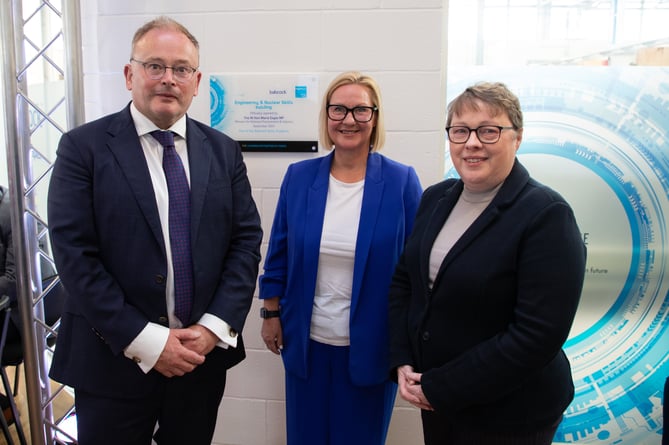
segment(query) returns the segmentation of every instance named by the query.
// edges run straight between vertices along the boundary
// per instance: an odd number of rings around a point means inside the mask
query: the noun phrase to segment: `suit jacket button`
[[[164,284],[166,280],[166,277],[160,274],[159,274],[155,276],[155,280],[156,284]]]
[[[430,333],[428,331],[424,331],[422,334],[422,337],[423,341],[428,341],[430,338]]]
[[[166,324],[169,322],[168,317],[162,316],[158,318],[159,323],[167,325]]]

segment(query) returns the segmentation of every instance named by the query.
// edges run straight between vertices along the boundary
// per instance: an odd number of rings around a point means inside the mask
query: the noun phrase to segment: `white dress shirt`
[[[168,312],[169,328],[183,328],[182,322],[174,315],[174,286],[173,269],[168,225],[169,195],[165,176],[162,164],[163,146],[149,133],[160,129],[138,110],[132,102],[130,109],[148,167],[155,196],[164,240],[167,259],[166,303]],[[155,365],[168,339],[169,329],[159,324],[149,322],[139,334],[124,350],[125,356],[135,361],[144,373],[148,373]],[[236,347],[237,341],[236,336],[231,335],[232,331],[230,326],[226,322],[211,314],[204,314],[197,323],[212,331],[220,340],[217,346],[225,348],[229,346]],[[181,160],[186,173],[187,179],[190,185],[190,176],[188,155],[186,141],[186,118],[184,114],[169,130],[175,133],[175,149]]]

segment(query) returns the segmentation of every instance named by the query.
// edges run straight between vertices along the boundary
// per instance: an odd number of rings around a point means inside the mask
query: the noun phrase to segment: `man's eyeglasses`
[[[157,80],[162,79],[165,73],[168,68],[172,70],[175,79],[180,82],[187,82],[192,78],[197,69],[186,65],[169,66],[156,62],[146,62],[131,58],[130,62],[136,62],[142,65],[148,77],[153,80]]]
[[[470,128],[463,126],[454,126],[446,127],[448,138],[452,143],[464,143],[469,139],[471,132],[475,132],[480,142],[486,144],[490,144],[498,142],[501,136],[502,130],[509,129],[516,129],[512,126],[499,126],[485,125],[475,128]]]
[[[330,119],[336,121],[343,121],[350,112],[356,122],[363,123],[368,122],[373,118],[374,112],[378,110],[378,107],[363,106],[359,106],[351,108],[348,108],[342,105],[329,104],[327,107],[327,114]]]

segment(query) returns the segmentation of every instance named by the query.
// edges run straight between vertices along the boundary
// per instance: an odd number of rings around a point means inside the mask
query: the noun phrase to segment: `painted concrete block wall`
[[[295,0],[278,2],[274,0],[143,0],[81,1],[82,37],[84,54],[86,119],[90,120],[121,109],[131,100],[121,73],[130,56],[130,42],[135,29],[158,14],[169,15],[187,26],[200,42],[202,81],[189,115],[209,124],[209,73],[317,73],[320,78],[321,96],[329,81],[339,72],[354,69],[371,74],[380,84],[386,113],[387,143],[382,152],[393,159],[415,166],[424,187],[439,181],[443,175],[444,156],[445,62],[445,12],[448,0]],[[219,411],[219,420],[214,439],[215,445],[279,445],[285,443],[285,427],[283,369],[279,358],[266,350],[260,339],[259,302],[255,299],[243,333],[247,347],[247,359],[229,372],[225,396]],[[287,166],[292,162],[326,153],[322,148],[318,154],[246,153],[245,159],[265,232],[263,254],[266,249],[280,183]],[[398,398],[387,443],[391,445],[422,444],[419,412]]]

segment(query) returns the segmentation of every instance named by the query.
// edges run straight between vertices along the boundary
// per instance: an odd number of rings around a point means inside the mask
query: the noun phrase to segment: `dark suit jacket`
[[[11,203],[9,199],[7,189],[0,185],[0,296],[5,295],[9,296],[12,303],[12,308],[15,308],[16,298],[16,289],[15,262],[13,250],[13,245],[11,221]]]
[[[144,375],[137,365],[123,355],[123,350],[149,322],[168,326],[165,292],[167,271],[166,254],[155,197],[147,164],[129,111],[127,107],[120,112],[81,126],[63,135],[59,144],[48,195],[48,216],[54,256],[59,274],[68,293],[50,375],[58,381],[95,394],[129,396],[151,390],[153,380],[160,378],[156,370]],[[259,218],[238,144],[223,134],[189,118],[187,122],[187,140],[191,182],[191,236],[194,276],[194,298],[190,325],[205,313],[213,314],[241,333],[253,296],[259,260],[259,247],[262,236]],[[222,371],[241,361],[245,356],[243,343],[239,337],[238,348],[216,348],[206,357],[205,366],[218,366]]]
[[[355,254],[351,302],[349,367],[351,380],[358,385],[371,385],[381,383],[388,380],[388,289],[394,268],[412,226],[422,189],[414,169],[391,160],[377,153],[371,153],[368,158],[362,205]],[[284,178],[275,216],[263,275],[260,280],[260,298],[280,297],[284,349],[281,354],[287,371],[304,379],[308,374],[309,333],[316,283],[320,245],[333,152],[328,156],[304,161],[291,165]]]
[[[444,413],[460,425],[470,425],[479,430],[521,430],[546,426],[557,419],[573,398],[574,390],[568,361],[561,348],[568,336],[580,297],[585,271],[585,247],[571,208],[557,193],[531,179],[517,160],[510,174],[490,204],[455,244],[445,257],[432,289],[428,288],[429,255],[434,241],[464,188],[461,180],[450,179],[430,187],[423,195],[412,234],[398,266],[390,291],[391,343],[391,370],[407,363],[423,374],[422,385],[425,395],[437,412]]]
[[[20,353],[21,337],[21,315],[18,310],[17,297],[16,270],[15,259],[13,249],[13,239],[11,221],[11,203],[7,189],[0,185],[0,296],[7,295],[10,299],[10,308],[11,306],[10,318],[12,323],[8,328],[8,336],[7,341],[8,345],[14,344],[18,344],[16,355],[23,355]]]

